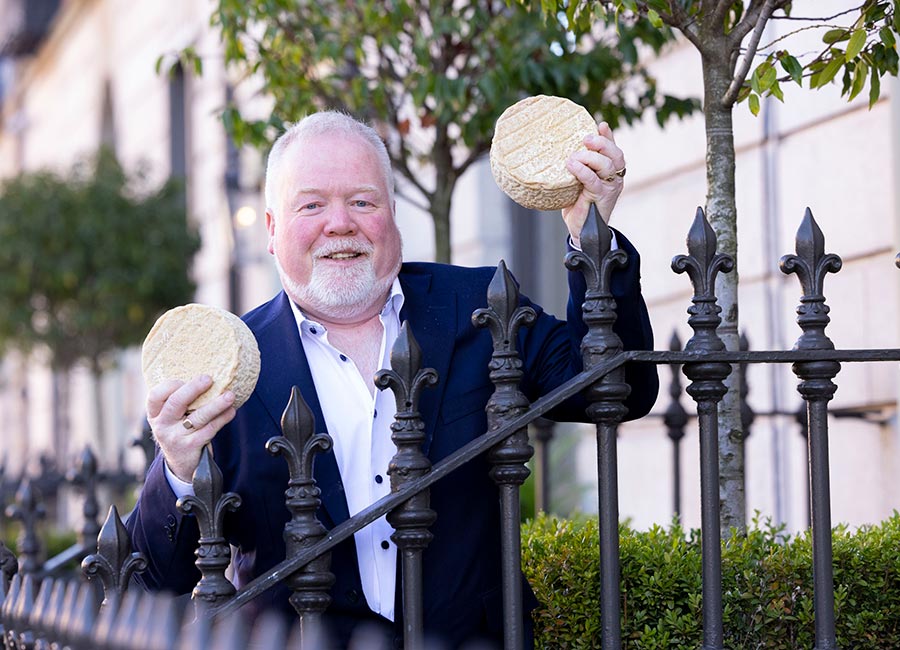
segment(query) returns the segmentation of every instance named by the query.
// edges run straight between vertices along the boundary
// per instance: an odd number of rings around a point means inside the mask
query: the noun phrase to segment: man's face
[[[382,168],[372,146],[360,137],[328,134],[293,142],[285,152],[281,165],[275,211],[266,213],[270,253],[274,254],[285,290],[310,316],[350,322],[379,312],[399,268],[401,257],[401,240],[393,215],[394,209]]]

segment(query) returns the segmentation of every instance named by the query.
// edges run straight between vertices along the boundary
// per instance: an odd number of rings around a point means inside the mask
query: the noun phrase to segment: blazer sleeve
[[[532,400],[551,391],[583,370],[580,346],[587,331],[582,315],[582,305],[585,299],[586,285],[583,275],[579,272],[570,271],[568,275],[569,293],[566,323],[560,322],[526,299],[522,300],[539,311],[537,322],[525,335],[521,347],[527,370],[527,381],[522,383],[526,394]],[[622,341],[624,350],[653,350],[653,335],[648,312],[640,289],[640,258],[638,252],[625,236],[616,231],[619,248],[627,253],[626,265],[615,270],[611,277],[611,291],[616,302],[616,319],[613,328]],[[633,420],[646,415],[655,403],[659,385],[655,364],[628,363],[625,367],[625,380],[632,389],[624,404],[628,410],[625,420]],[[587,403],[581,395],[569,400],[547,414],[549,418],[560,421],[587,421],[585,410]]]
[[[134,550],[141,552],[148,560],[147,570],[136,575],[136,580],[148,589],[169,591],[179,594],[190,592],[200,579],[201,575],[194,564],[199,538],[199,530],[196,517],[183,515],[176,507],[176,498],[165,476],[163,455],[158,452],[148,472],[137,504],[125,523],[132,540]]]

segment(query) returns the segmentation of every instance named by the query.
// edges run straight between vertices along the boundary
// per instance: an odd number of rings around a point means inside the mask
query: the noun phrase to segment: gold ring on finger
[[[624,178],[626,174],[627,168],[623,166],[621,169],[615,171],[610,175],[606,177],[601,177],[601,181],[602,180],[606,182],[610,182],[615,181],[616,177],[620,178]]]

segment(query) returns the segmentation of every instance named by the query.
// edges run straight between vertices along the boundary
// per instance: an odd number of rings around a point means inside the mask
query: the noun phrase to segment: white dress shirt
[[[395,451],[390,428],[396,412],[396,404],[391,390],[376,390],[373,396],[353,361],[329,344],[327,328],[305,316],[295,304],[291,301],[305,355],[308,361],[322,411],[331,438],[347,501],[350,517],[390,493],[390,481],[386,471]],[[394,531],[383,516],[355,534],[355,539],[362,587],[371,610],[393,621],[396,583],[397,548],[390,538]],[[380,315],[383,328],[379,369],[389,368],[390,353],[400,329],[400,312],[404,299],[399,281],[395,279],[388,299]],[[165,474],[177,498],[193,492],[192,484],[179,479],[165,465]]]
[[[305,317],[296,305],[291,302],[300,332],[301,341],[310,367],[318,398],[333,446],[351,517],[391,492],[387,473],[388,465],[396,450],[391,438],[390,426],[396,413],[396,404],[392,390],[375,390],[374,397],[352,360],[329,343],[327,328]],[[396,579],[397,548],[390,538],[394,531],[384,516],[354,534],[362,586],[369,608],[393,622]],[[380,369],[389,368],[390,353],[400,329],[400,312],[404,300],[399,281],[395,279],[389,297],[380,314],[383,332],[379,357]]]

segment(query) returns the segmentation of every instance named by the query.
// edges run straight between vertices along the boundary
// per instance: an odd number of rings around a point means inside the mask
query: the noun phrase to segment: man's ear
[[[269,253],[274,255],[275,220],[274,216],[270,209],[267,208],[265,213],[266,219],[266,227],[268,234],[268,243],[267,248]]]

